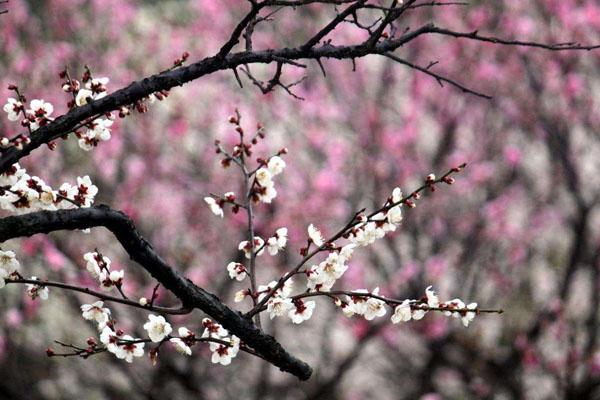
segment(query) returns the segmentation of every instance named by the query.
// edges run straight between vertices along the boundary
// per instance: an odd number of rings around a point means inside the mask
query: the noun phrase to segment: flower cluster
[[[144,349],[145,343],[139,339],[134,339],[131,335],[126,335],[120,330],[115,331],[109,326],[107,326],[102,329],[100,336],[100,340],[105,346],[107,351],[113,354],[120,359],[124,359],[127,363],[132,363],[134,357],[142,357],[144,354]]]
[[[213,353],[211,359],[214,364],[218,363],[222,365],[229,365],[232,359],[236,357],[239,351],[240,345],[241,343],[239,338],[233,335],[229,338],[229,332],[219,324],[207,318],[206,318],[201,322],[205,328],[201,338],[215,339],[218,341],[211,341],[209,345],[210,349]]]
[[[31,299],[35,299],[39,297],[40,299],[45,300],[48,298],[48,291],[49,293],[48,287],[42,284],[26,284],[26,291],[27,295],[31,297]],[[33,276],[28,279],[35,281],[39,280],[36,276]]]
[[[5,280],[10,277],[17,272],[20,266],[19,261],[17,260],[13,251],[6,251],[0,250],[0,288],[3,288],[5,285]]]
[[[385,315],[386,311],[385,307],[386,303],[382,300],[375,297],[365,296],[370,293],[365,289],[360,289],[353,292],[354,294],[349,297],[346,302],[337,301],[338,305],[342,307],[345,316],[351,317],[356,314],[362,316],[367,320],[372,320],[377,317],[381,317]],[[370,295],[379,296],[379,289],[377,286]]]
[[[103,307],[104,303],[101,301],[97,301],[91,304],[85,304],[81,306],[82,315],[85,320],[93,321],[97,323],[98,330],[101,331],[106,327],[110,319],[110,315],[111,313],[110,309]]]
[[[110,270],[110,266],[111,262],[109,258],[102,255],[97,251],[85,253],[83,257],[86,262],[86,268],[94,278],[98,279],[100,287],[105,290],[110,290],[114,287],[120,288],[124,278],[124,270],[115,271],[117,270]]]
[[[471,303],[467,305],[460,299],[456,299],[441,303],[438,297],[432,289],[432,286],[428,286],[425,295],[421,300],[404,300],[395,308],[394,313],[391,319],[394,324],[401,322],[406,322],[410,320],[420,320],[431,310],[435,310],[442,311],[444,315],[456,318],[460,318],[464,326],[467,327],[477,314],[477,303]]]
[[[380,212],[368,219],[364,214],[360,214],[357,218],[359,222],[350,232],[349,239],[359,246],[366,246],[373,243],[375,240],[383,238],[387,232],[395,231],[397,226],[401,223],[403,218],[402,213],[402,204],[398,204],[386,210],[388,212]],[[396,204],[402,200],[402,193],[399,188],[395,188],[389,201],[389,204]]]
[[[54,190],[39,177],[30,175],[17,163],[11,166],[6,172],[0,175],[0,208],[20,214],[41,210],[49,210],[66,209],[78,207],[90,207],[99,189],[93,184],[88,176],[77,178],[77,185],[63,183],[58,190]]]
[[[285,161],[279,156],[277,155],[270,158],[266,165],[258,169],[255,174],[255,182],[254,195],[256,200],[266,203],[270,203],[278,195],[274,185],[273,177],[283,172],[286,165]]]
[[[337,279],[341,278],[348,268],[347,263],[350,259],[356,246],[357,245],[351,243],[343,247],[338,251],[334,251],[330,252],[327,258],[319,264],[311,267],[306,271],[307,279],[307,286],[310,291],[326,291],[331,289],[335,283]],[[313,230],[313,237],[315,234]]]
[[[107,96],[107,85],[109,81],[108,77],[96,78],[93,77],[90,70],[86,67],[81,80],[72,79],[67,69],[60,72],[59,77],[65,80],[62,85],[62,90],[73,95],[73,99],[67,103],[68,108],[80,107]],[[112,113],[107,113],[103,118],[96,118],[84,124],[81,130],[76,130],[75,133],[78,139],[78,144],[80,148],[86,151],[90,151],[93,147],[97,146],[100,141],[108,141],[111,137],[110,127],[112,126],[114,118]]]

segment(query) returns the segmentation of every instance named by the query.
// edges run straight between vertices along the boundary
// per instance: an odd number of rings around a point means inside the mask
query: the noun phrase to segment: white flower
[[[461,300],[457,298],[443,303],[442,304],[439,308],[460,309],[464,309],[465,307],[465,303]],[[444,311],[443,314],[447,316],[450,316],[456,318],[460,318],[460,313],[451,311]]]
[[[211,363],[218,363],[225,366],[230,364],[232,359],[237,355],[237,351],[232,347],[225,345],[219,344],[214,350],[211,359]]]
[[[258,236],[254,236],[254,249],[252,249],[252,244],[248,241],[243,241],[238,245],[238,249],[244,252],[246,259],[251,259],[252,251],[257,252],[256,257],[262,255],[264,251],[264,240]]]
[[[273,199],[277,196],[277,192],[274,186],[274,185],[273,181],[268,181],[264,183],[266,184],[264,185],[260,185],[262,186],[261,190],[257,191],[257,196],[258,194],[259,201],[269,204],[271,203]]]
[[[310,301],[304,302],[300,299],[294,302],[294,308],[288,312],[288,316],[292,319],[292,323],[299,324],[311,318],[315,307],[315,301]]]
[[[377,317],[380,317],[386,314],[385,301],[371,297],[367,299],[363,315],[366,320],[371,320]],[[379,288],[377,287],[371,294],[378,295],[379,293]]]
[[[15,163],[6,171],[0,175],[0,186],[12,186],[16,184],[26,172],[26,170],[20,167],[19,163]]]
[[[48,297],[48,289],[46,286],[35,284],[26,284],[26,292],[32,299],[36,299],[38,297],[42,299],[42,300],[46,300]],[[33,276],[29,279],[32,280],[38,280],[38,278],[34,276]]]
[[[400,206],[399,204],[399,206],[395,206],[388,210],[386,216],[390,224],[397,225],[401,223],[403,219],[402,210]]]
[[[95,321],[98,325],[98,329],[102,331],[108,322],[111,311],[107,308],[103,308],[103,301],[97,301],[91,304],[85,304],[81,306],[82,314],[83,318],[87,320],[91,320]]]
[[[339,253],[340,257],[345,260],[344,261],[344,262],[348,262],[351,258],[354,250],[356,248],[356,244],[353,243],[343,246]]]
[[[248,292],[245,288],[244,290],[237,291],[234,296],[234,302],[238,303],[244,300],[248,294]]]
[[[95,195],[98,193],[98,188],[94,185],[92,183],[88,175],[77,178],[77,189],[78,193],[75,199],[82,207],[89,207],[93,204]]]
[[[359,295],[355,295],[351,296],[349,303],[348,301],[348,306],[349,310],[346,311],[351,315],[350,310],[353,314],[362,315],[366,312],[367,305],[366,300],[368,299],[364,296],[361,296],[360,294],[364,293],[368,293],[368,290],[364,289],[358,289],[353,291]]]
[[[268,239],[267,244],[267,249],[270,255],[274,256],[275,255],[286,246],[287,242],[287,228],[283,227],[276,230],[275,236]]]
[[[0,288],[3,288],[5,285],[5,281],[9,276],[5,269],[0,269]]]
[[[6,272],[8,276],[12,274],[18,270],[20,266],[19,262],[16,258],[14,251],[4,251],[0,250],[0,268]]]
[[[230,262],[227,267],[228,272],[231,279],[235,279],[238,281],[242,281],[247,276],[247,272],[243,264],[238,263],[234,262]]]
[[[210,197],[204,197],[204,201],[208,204],[210,208],[212,213],[222,218],[224,217],[224,213],[222,208],[221,207],[214,198]]]
[[[287,298],[273,297],[267,301],[267,311],[269,314],[271,319],[282,316],[292,308],[294,307],[291,299]]]
[[[323,240],[324,240],[320,231],[312,224],[310,224],[308,228],[308,233],[309,237],[317,247],[321,247],[323,244]]]
[[[178,329],[178,333],[181,338],[192,337],[196,336],[195,335],[192,331],[185,327],[181,327]]]
[[[412,318],[415,320],[419,320],[423,318],[426,315],[427,311],[419,308],[412,310]]]
[[[185,345],[184,341],[179,338],[171,338],[169,341],[173,344],[177,352],[181,354],[188,355],[188,356],[192,354],[191,348],[186,344]]]
[[[398,187],[396,187],[392,192],[392,201],[393,203],[397,203],[402,200],[403,196],[401,189]]]
[[[273,186],[272,185],[272,173],[266,168],[261,168],[256,171],[256,181],[263,187]]]
[[[412,319],[412,314],[410,304],[412,300],[405,300],[396,307],[394,313],[391,318],[392,323],[396,324],[400,322],[406,322]]]
[[[213,321],[208,318],[204,318],[202,323],[205,329],[201,337],[205,338],[209,337],[220,338],[228,336],[228,331],[219,324]]]
[[[432,286],[428,286],[426,289],[426,293],[427,303],[429,307],[433,308],[437,308],[439,305],[439,301],[438,297],[432,289]]]
[[[144,324],[143,327],[148,333],[149,336],[152,341],[157,343],[161,341],[172,332],[172,326],[167,322],[163,316],[157,316],[150,314],[148,317],[149,321]]]
[[[124,271],[122,270],[118,270],[120,271],[111,271],[109,275],[109,278],[111,282],[115,285],[121,285],[124,277]]]
[[[468,327],[469,323],[474,320],[475,316],[477,315],[475,311],[471,312],[466,312],[461,318],[462,324],[466,327]],[[466,306],[467,310],[468,309],[476,310],[478,305],[477,303],[471,303]]]
[[[286,166],[286,165],[285,161],[280,157],[278,156],[274,156],[270,158],[270,159],[267,166],[270,173],[274,176],[279,174],[283,171]]]
[[[19,119],[19,115],[23,105],[21,102],[16,99],[12,98],[8,98],[6,103],[3,108],[6,113],[8,114],[7,116],[10,121],[16,121]]]
[[[141,342],[142,343],[130,343],[119,345],[117,350],[115,353],[116,357],[120,359],[124,359],[129,363],[133,362],[133,357],[139,357],[143,356],[144,352],[143,348],[145,343]],[[122,337],[122,341],[134,341],[133,337],[129,336],[130,335],[126,335]]]
[[[108,351],[114,354],[119,350],[117,345],[119,338],[117,335],[110,327],[107,326],[102,329],[100,336],[100,340],[106,347]]]
[[[40,99],[35,99],[30,102],[30,108],[34,115],[38,118],[46,117],[50,116],[53,112],[53,105]]]
[[[92,131],[88,130],[88,135],[94,139],[102,141],[108,141],[111,137],[110,127],[115,123],[112,120],[104,118],[105,119],[95,119],[91,124],[93,127]]]
[[[90,272],[93,277],[98,277],[102,270],[100,263],[102,263],[104,268],[109,269],[111,261],[106,257],[100,258],[99,254],[95,252],[89,252],[85,253],[83,257],[86,262],[86,269]]]
[[[91,90],[85,89],[80,89],[77,94],[75,100],[76,105],[78,106],[82,106],[83,105],[88,104],[88,99],[93,99],[93,94]]]
[[[378,227],[376,223],[371,221],[371,222],[364,223],[358,226],[354,234],[350,236],[350,240],[354,243],[359,246],[366,246],[373,243],[376,240],[381,238],[385,236],[385,230]]]

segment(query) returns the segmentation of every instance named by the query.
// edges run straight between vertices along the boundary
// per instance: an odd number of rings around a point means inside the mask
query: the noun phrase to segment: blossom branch
[[[313,257],[320,252],[331,248],[334,241],[343,237],[348,234],[353,227],[363,222],[359,217],[363,215],[364,209],[355,213],[345,226],[310,253],[306,254],[302,260],[289,272],[282,276],[272,288],[254,308],[245,314],[248,317],[252,317],[262,310],[264,306],[275,293],[293,276],[299,273],[302,267]],[[414,206],[413,200],[419,199],[421,192],[427,189],[435,190],[435,185],[443,182],[449,184],[453,182],[452,174],[460,172],[466,166],[466,162],[458,166],[449,170],[438,179],[429,179],[421,186],[408,195],[396,202],[387,201],[382,207],[374,211],[366,217],[366,221],[370,221],[373,217],[382,212],[385,212],[396,206],[403,204]]]
[[[193,310],[185,307],[174,308],[155,306],[151,304],[146,305],[142,305],[137,302],[128,299],[112,296],[87,288],[60,282],[35,280],[19,278],[11,279],[13,278],[4,280],[6,284],[13,284],[17,283],[22,284],[33,284],[41,286],[55,287],[57,288],[79,292],[92,296],[105,301],[123,304],[132,307],[143,309],[147,311],[155,311],[164,314],[177,315],[188,314]]]
[[[253,349],[263,358],[279,368],[304,380],[308,379],[312,372],[310,366],[287,353],[273,337],[265,334],[239,313],[232,310],[220,301],[216,296],[197,286],[170,266],[156,253],[152,247],[137,231],[132,221],[123,213],[102,205],[93,207],[68,210],[32,212],[28,214],[7,217],[0,219],[0,241],[42,233],[49,233],[54,231],[82,229],[103,226],[112,232],[132,259],[145,269],[166,288],[182,301],[183,307],[198,308],[213,318]]]
[[[12,147],[6,150],[0,158],[0,173],[5,171],[12,165],[42,145],[48,143],[73,131],[81,122],[98,115],[104,114],[138,102],[154,93],[161,92],[219,71],[235,70],[238,66],[258,63],[267,64],[280,61],[293,62],[300,60],[319,60],[325,58],[344,60],[352,60],[370,55],[384,55],[397,49],[420,36],[427,34],[435,34],[508,46],[532,47],[554,51],[598,49],[598,45],[586,46],[574,43],[547,44],[529,41],[509,40],[492,36],[479,35],[477,31],[471,32],[460,32],[438,27],[433,24],[428,24],[399,36],[374,40],[374,35],[367,42],[352,45],[334,46],[330,42],[315,48],[317,43],[335,28],[336,24],[326,26],[303,45],[293,48],[270,49],[261,51],[245,51],[230,53],[243,30],[257,14],[257,9],[266,6],[280,5],[295,6],[317,3],[316,1],[292,2],[267,1],[260,3],[254,3],[251,11],[236,28],[229,39],[215,56],[209,57],[192,64],[163,72],[132,83],[128,86],[87,104],[75,108],[35,131],[31,136],[31,142],[24,145],[22,149]],[[407,2],[404,6],[394,10],[381,24],[388,23],[396,17],[412,2]],[[352,2],[335,2],[319,1],[324,4],[348,4]],[[345,18],[335,18],[336,23],[342,23]],[[353,4],[359,9],[357,5],[365,2],[361,0]]]

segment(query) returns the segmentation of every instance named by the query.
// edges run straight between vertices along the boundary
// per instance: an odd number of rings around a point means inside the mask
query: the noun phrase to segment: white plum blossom
[[[264,251],[264,240],[258,236],[254,236],[254,250],[252,248],[252,244],[248,241],[243,241],[238,245],[238,249],[244,252],[246,258],[250,260],[253,250],[256,254],[256,256],[262,255]]]
[[[114,354],[119,350],[117,344],[119,340],[119,336],[108,326],[105,326],[102,330],[100,336],[100,340],[106,347],[108,351]]]
[[[335,283],[346,271],[348,267],[345,263],[349,260],[352,255],[355,244],[351,244],[343,247],[339,253],[336,251],[330,253],[327,258],[317,266],[312,266],[307,272],[307,285],[310,290],[317,290],[326,291],[331,289]]]
[[[30,102],[30,109],[36,117],[48,117],[53,113],[54,109],[52,104],[41,99],[35,99]]]
[[[469,312],[463,313],[465,314],[461,316],[461,321],[465,327],[468,327],[470,322],[474,320],[475,316],[477,315],[475,311],[471,311],[473,312]],[[476,310],[478,305],[477,303],[471,303],[466,306],[467,309]]]
[[[234,296],[234,302],[238,303],[239,302],[243,301],[248,295],[248,290],[246,289],[238,291],[237,291]]]
[[[111,260],[107,257],[103,256],[102,257],[96,252],[89,252],[85,253],[83,257],[86,262],[86,268],[90,273],[94,277],[98,277],[103,269],[110,269]]]
[[[208,204],[210,208],[212,213],[222,218],[224,217],[224,213],[222,208],[218,203],[213,197],[204,197],[204,201]]]
[[[392,201],[393,203],[397,203],[402,200],[403,196],[401,189],[398,187],[397,187],[393,189],[392,194]]]
[[[6,251],[0,250],[0,288],[5,286],[5,279],[7,278],[17,271],[20,267],[19,261],[17,260],[14,251]]]
[[[286,246],[287,242],[287,235],[288,229],[283,227],[276,230],[275,236],[271,237],[267,240],[267,249],[270,255],[274,256],[275,255]]]
[[[217,363],[225,366],[230,364],[232,359],[236,357],[239,351],[240,341],[236,336],[232,336],[230,340],[228,340],[231,346],[217,343],[213,342],[210,343],[210,348],[213,353],[211,358],[211,362],[217,364]]]
[[[169,342],[173,344],[177,352],[184,355],[188,355],[188,356],[192,354],[192,350],[191,349],[184,341],[179,338],[172,338],[168,340],[170,341]]]
[[[285,315],[288,311],[294,307],[291,298],[285,298],[274,296],[267,301],[267,311],[271,319]]]
[[[312,241],[317,247],[321,247],[323,244],[323,237],[319,229],[318,229],[312,224],[310,224],[308,228],[308,233],[309,237]]]
[[[267,167],[272,176],[278,175],[278,174],[282,173],[286,165],[285,161],[280,157],[278,156],[274,156],[269,159],[267,166]]]
[[[347,310],[347,315],[354,315],[352,314],[362,315],[366,312],[367,306],[366,302],[367,298],[366,296],[362,296],[359,294],[369,294],[368,290],[364,289],[360,289],[352,291],[359,295],[353,295],[348,302],[348,306],[349,310]]]
[[[289,297],[292,291],[293,279],[289,278],[284,282],[283,287],[281,287],[274,292],[274,296],[285,298]],[[277,285],[278,281],[272,281],[265,285],[259,285],[257,289],[258,294],[258,301],[260,302],[267,294],[269,292]]]
[[[465,307],[465,303],[460,299],[457,298],[452,300],[445,302],[441,304],[440,308],[457,309],[464,309]],[[444,311],[443,314],[447,316],[450,316],[456,318],[460,318],[460,314],[457,312],[448,311]]]
[[[186,338],[191,337],[192,339],[195,335],[192,331],[185,327],[182,327],[178,328],[178,333],[181,338]]]
[[[48,297],[48,287],[44,286],[45,285],[31,284],[26,284],[26,293],[33,299],[40,298],[45,301]],[[33,276],[28,279],[32,280],[38,280],[37,276]]]
[[[8,114],[7,117],[10,121],[17,121],[19,118],[20,113],[23,108],[23,103],[18,100],[14,98],[8,98],[6,103],[3,108],[6,113]]]
[[[202,323],[205,329],[201,337],[206,338],[212,337],[213,338],[222,338],[228,336],[229,332],[219,324],[213,321],[208,318],[204,318]]]
[[[91,90],[85,89],[80,89],[77,94],[75,100],[75,102],[77,106],[81,106],[87,104],[89,99],[93,99],[93,94]]]
[[[291,319],[294,324],[299,324],[311,318],[315,307],[315,301],[310,301],[304,302],[303,300],[299,299],[293,302],[294,308],[289,311],[288,315]]]
[[[266,168],[260,168],[256,171],[255,178],[256,176],[256,181],[263,187],[267,187],[272,185],[272,176],[273,174]]]
[[[141,342],[139,343],[133,343],[119,344],[115,354],[117,358],[122,359],[129,363],[133,362],[133,357],[142,357],[144,354],[144,347],[145,343]],[[122,341],[134,341],[135,339],[128,335],[126,335],[121,338]]]
[[[410,321],[412,317],[412,313],[410,305],[411,304],[411,300],[406,299],[396,307],[394,313],[391,318],[392,324],[396,324],[400,322],[405,322]]]
[[[78,144],[80,148],[86,151],[92,150],[101,141],[110,141],[111,135],[110,127],[115,123],[111,119],[105,118],[100,118],[94,120],[86,125],[86,130],[82,133],[78,135]]]
[[[16,184],[26,172],[26,170],[20,167],[19,163],[15,163],[6,171],[0,175],[0,186],[12,186]]]
[[[275,197],[277,196],[277,192],[274,186],[274,182],[272,181],[268,181],[266,185],[260,185],[262,186],[260,190],[257,193],[259,201],[263,202],[264,203],[270,204]]]
[[[147,331],[149,336],[152,341],[156,343],[160,342],[167,336],[172,332],[172,326],[167,322],[163,316],[157,316],[149,313],[148,317],[148,321],[142,327]]]
[[[97,301],[91,304],[83,304],[81,307],[83,319],[94,321],[98,324],[98,328],[101,332],[108,322],[110,318],[111,311],[107,308],[103,308],[104,303],[101,301]]]
[[[433,308],[437,308],[439,305],[439,301],[438,297],[435,293],[435,291],[433,291],[432,286],[428,286],[426,289],[426,293],[427,303],[429,307]]]
[[[2,288],[5,286],[6,282],[5,282],[9,275],[4,269],[0,269],[0,288]]]
[[[363,315],[366,320],[372,320],[377,317],[380,317],[386,314],[386,309],[385,307],[386,303],[382,300],[373,297],[369,297],[365,303],[365,307]],[[378,287],[373,290],[372,295],[379,295],[379,289]]]
[[[238,263],[234,262],[230,262],[227,267],[228,272],[231,279],[235,279],[238,281],[242,281],[247,275],[247,273],[246,269],[243,264]]]

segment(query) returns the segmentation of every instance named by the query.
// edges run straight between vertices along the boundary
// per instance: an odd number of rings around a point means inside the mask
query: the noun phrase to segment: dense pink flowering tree
[[[95,2],[79,7],[58,1],[42,6],[9,3],[9,13],[2,16],[9,87],[2,147],[3,208],[14,215],[0,221],[2,240],[61,230],[104,226],[110,231],[34,237],[20,241],[13,251],[3,247],[2,282],[26,284],[29,298],[60,292],[72,314],[95,322],[100,332],[83,335],[60,329],[64,350],[48,350],[49,355],[91,355],[107,351],[130,362],[146,350],[157,363],[155,376],[176,376],[185,390],[215,397],[245,385],[249,372],[233,365],[225,380],[206,367],[182,368],[169,351],[189,354],[197,341],[207,341],[213,363],[228,364],[240,348],[304,379],[310,375],[310,367],[289,354],[303,354],[313,341],[304,332],[299,344],[291,342],[311,315],[338,309],[365,317],[336,320],[333,314],[314,327],[318,348],[336,350],[333,336],[351,332],[356,342],[343,357],[326,351],[309,357],[319,368],[315,383],[302,389],[309,396],[330,398],[372,339],[395,367],[379,366],[370,373],[400,382],[407,377],[419,378],[417,386],[404,389],[409,398],[432,392],[451,394],[466,390],[483,398],[494,390],[520,396],[530,391],[521,378],[549,377],[569,396],[586,394],[595,389],[596,296],[574,302],[592,305],[582,313],[565,313],[567,299],[584,265],[597,284],[597,233],[592,228],[595,201],[593,160],[596,99],[585,89],[593,85],[597,53],[521,51],[519,46],[561,50],[588,49],[598,30],[598,7],[591,3],[546,2],[512,7],[412,1],[336,1],[192,2],[183,6]],[[480,303],[512,309],[508,316],[487,318],[480,337],[467,340],[441,317],[430,316],[409,328],[364,321],[391,314],[393,322],[422,318],[429,309],[458,317],[467,325],[483,309],[459,301],[440,302],[433,291],[423,289],[431,283],[451,297],[476,298]],[[37,314],[40,301],[22,300],[10,291],[4,340],[16,346],[15,329]],[[269,372],[260,368],[255,395],[293,393],[285,383],[270,383]],[[174,58],[173,68],[115,91],[116,84],[162,70]],[[451,188],[442,188],[464,160],[472,164]],[[416,190],[405,197],[395,187],[439,192],[422,202]],[[401,345],[414,328],[421,355]],[[565,344],[550,355],[540,350],[546,341]],[[207,390],[189,382],[208,377],[215,385]],[[170,92],[167,100],[159,103],[173,87],[201,78],[198,84]],[[68,312],[58,307],[49,319],[66,321]],[[126,214],[92,204],[95,196]],[[234,291],[246,315],[234,311]],[[126,262],[127,255],[154,277]],[[400,75],[398,63],[409,67],[410,74]],[[427,173],[452,169],[437,179]],[[564,30],[545,23],[551,16]],[[202,289],[212,287],[224,302]],[[92,357],[84,363],[99,363],[108,359]],[[455,86],[467,95],[436,85]],[[133,377],[134,386],[151,387]],[[389,383],[378,395],[396,389]],[[239,113],[225,119],[238,106]]]

